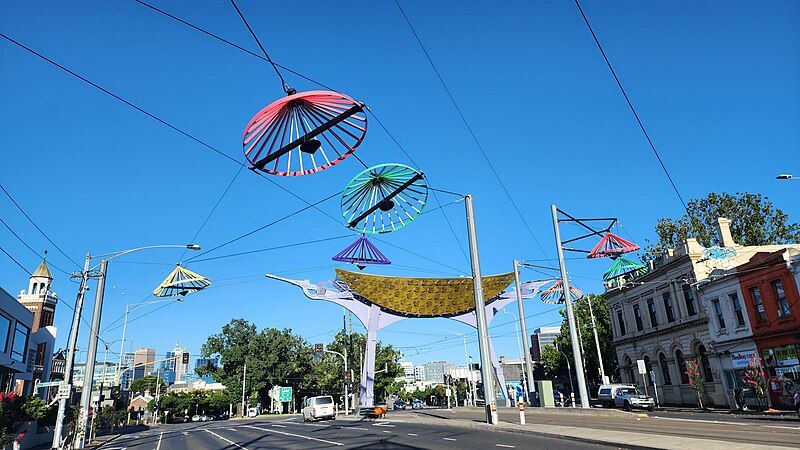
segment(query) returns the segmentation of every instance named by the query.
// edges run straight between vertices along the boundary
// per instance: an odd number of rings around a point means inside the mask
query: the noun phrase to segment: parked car
[[[258,414],[258,408],[254,407],[250,407],[249,409],[248,407],[247,416],[250,417],[256,417]]]
[[[193,415],[191,419],[192,422],[200,422],[201,420],[201,416],[199,415]]]
[[[302,412],[304,421],[307,421],[323,419],[335,419],[336,413],[332,396],[319,396],[306,399]]]
[[[554,390],[553,392],[555,407],[566,407],[571,405],[571,397],[557,390]]]
[[[631,388],[635,389],[635,386],[630,384],[607,384],[605,385],[601,385],[598,390],[598,398],[603,407],[613,407],[615,404],[615,398],[617,393],[619,389],[624,388]]]
[[[417,399],[412,402],[412,410],[416,410],[423,409],[423,404],[421,400]]]
[[[407,407],[407,405],[405,401],[399,399],[395,401],[393,407],[394,410],[405,410]]]
[[[644,394],[635,387],[619,388],[614,398],[615,406],[624,408],[627,412],[634,408],[641,409],[653,410],[655,406],[655,402],[653,398]]]

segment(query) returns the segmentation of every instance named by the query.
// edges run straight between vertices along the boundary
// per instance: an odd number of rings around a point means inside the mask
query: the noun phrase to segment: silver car
[[[624,408],[627,412],[633,409],[646,409],[651,412],[655,406],[655,402],[653,398],[642,393],[638,388],[632,387],[627,387],[618,389],[614,398],[615,406]]]

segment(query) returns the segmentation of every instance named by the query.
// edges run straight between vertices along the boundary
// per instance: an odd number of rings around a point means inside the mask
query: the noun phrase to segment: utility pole
[[[533,377],[533,369],[530,351],[527,344],[529,337],[526,325],[526,321],[520,283],[519,268],[519,261],[515,260],[513,261],[515,280],[516,292],[520,324],[524,354],[525,372],[527,380],[528,392],[526,392],[529,405],[533,406],[533,394],[536,390]]]
[[[565,261],[560,233],[558,217],[558,209],[554,203],[551,207],[552,218],[562,281],[562,285],[564,293],[564,298],[567,309],[567,313],[574,361],[576,368],[576,373],[582,408],[590,408],[583,367],[583,360],[580,351],[576,328],[576,324]]]
[[[343,308],[343,338],[345,341],[343,347],[344,373],[343,377],[344,379],[344,400],[345,416],[349,416],[349,406],[350,402],[349,395],[349,385],[351,380],[348,379],[349,372],[348,371],[348,346],[346,341],[347,337],[346,332],[347,332],[346,321],[346,313],[347,309]]]
[[[84,300],[84,293],[87,288],[88,273],[91,256],[87,254],[83,270],[81,276],[73,317],[71,332],[69,337],[67,353],[65,364],[65,373],[62,386],[67,386],[63,389],[69,390],[69,396],[60,398],[54,433],[51,449],[60,449],[63,432],[63,427],[67,405],[71,397],[72,389],[73,370],[75,357],[77,340]]]
[[[80,405],[80,412],[74,448],[79,449],[83,449],[86,443],[88,419],[88,414],[91,403],[91,397],[93,377],[97,353],[98,335],[100,327],[104,294],[104,289],[106,278],[108,265],[108,261],[104,259],[100,263],[93,315],[92,324],[90,332],[87,358],[85,368],[85,374]]]
[[[498,420],[494,381],[493,367],[489,349],[488,330],[478,248],[472,194],[466,194],[465,199],[466,216],[473,283],[476,323],[481,363],[481,367],[485,404],[486,421],[490,424],[497,424]]]
[[[598,359],[599,364],[599,368],[601,379],[601,384],[605,384],[609,382],[606,378],[601,350],[597,330],[595,317],[593,311],[591,296],[587,295],[586,299],[588,303],[592,326]]]
[[[246,372],[247,366],[245,361],[243,369],[242,385],[242,417],[246,417],[247,415],[246,409],[245,406],[245,396],[246,376]]]

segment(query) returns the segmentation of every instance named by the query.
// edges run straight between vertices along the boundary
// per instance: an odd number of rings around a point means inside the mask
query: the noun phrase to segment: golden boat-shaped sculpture
[[[449,278],[411,278],[373,275],[336,269],[337,278],[365,301],[377,305],[383,310],[402,316],[423,318],[438,317],[451,317],[475,310],[473,282],[471,277]],[[497,298],[514,280],[513,272],[482,277],[483,283],[484,299],[487,304]]]

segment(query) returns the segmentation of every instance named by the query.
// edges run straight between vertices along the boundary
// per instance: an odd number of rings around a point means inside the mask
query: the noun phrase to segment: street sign
[[[648,371],[647,370],[646,365],[644,360],[640,359],[636,361],[638,366],[638,371],[640,375],[646,375]]]
[[[452,396],[452,392],[451,388],[446,388],[446,396],[448,397]]]
[[[69,384],[60,384],[59,387],[56,397],[58,399],[67,399],[70,397],[71,389],[71,385]]]
[[[292,387],[279,387],[278,394],[278,398],[280,402],[290,402],[292,399]]]
[[[63,381],[58,380],[58,381],[45,382],[41,382],[37,384],[37,389],[39,388],[43,388],[60,386],[62,382]]]

